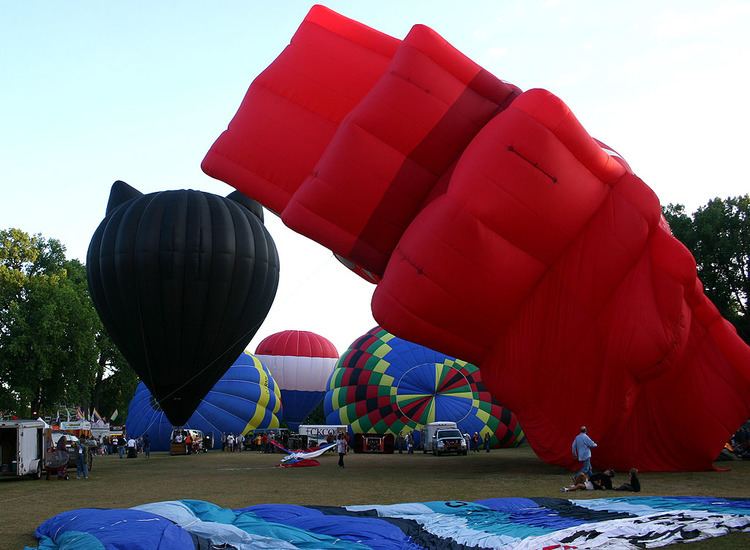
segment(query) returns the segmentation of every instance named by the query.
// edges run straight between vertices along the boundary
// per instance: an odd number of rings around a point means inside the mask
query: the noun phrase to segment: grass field
[[[281,455],[273,454],[211,452],[205,455],[174,457],[155,452],[150,459],[120,459],[116,456],[96,458],[90,479],[64,481],[0,480],[0,548],[19,548],[36,543],[32,532],[42,521],[62,511],[83,507],[127,507],[154,501],[189,498],[207,500],[226,507],[239,507],[262,503],[280,503],[338,505],[439,500],[473,500],[482,498],[515,496],[534,497],[544,496],[561,497],[560,487],[569,482],[570,476],[564,469],[539,462],[528,446],[460,457],[434,457],[430,455],[348,455],[344,471],[336,466],[337,456],[324,456],[317,468],[281,469],[275,467]],[[732,468],[729,472],[642,474],[643,495],[702,495],[750,498],[750,461],[718,463]],[[750,548],[750,534],[735,534],[710,541],[690,544],[689,549]],[[577,498],[603,497],[606,493],[578,492],[571,495]],[[624,481],[625,475],[619,473],[615,481]]]

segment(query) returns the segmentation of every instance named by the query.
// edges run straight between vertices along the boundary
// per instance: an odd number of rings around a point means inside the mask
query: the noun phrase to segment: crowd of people
[[[265,432],[265,431],[246,435],[240,434],[222,433],[221,437],[222,449],[223,452],[233,452],[254,451],[260,453],[274,453],[279,451],[275,444],[286,446],[287,443],[281,432]]]
[[[96,454],[103,456],[117,454],[121,459],[126,457],[133,458],[143,453],[146,458],[150,457],[151,442],[148,433],[138,437],[129,437],[124,433],[122,434],[113,434],[109,436],[104,436],[96,440],[92,450]]]

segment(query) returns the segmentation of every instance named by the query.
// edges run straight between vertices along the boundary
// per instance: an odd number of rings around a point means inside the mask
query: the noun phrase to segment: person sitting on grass
[[[581,472],[574,476],[573,483],[569,486],[561,488],[561,492],[568,492],[582,490],[594,490],[594,486],[585,473]]]
[[[636,468],[631,468],[629,472],[629,477],[628,482],[624,483],[615,489],[617,491],[621,491],[640,492],[641,488],[639,480],[637,474],[638,472]]]
[[[615,475],[614,469],[607,469],[602,472],[592,474],[589,479],[593,484],[595,490],[612,490],[613,486],[612,481]]]

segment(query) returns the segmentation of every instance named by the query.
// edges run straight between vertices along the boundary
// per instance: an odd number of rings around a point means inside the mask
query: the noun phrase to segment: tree
[[[54,412],[56,404],[95,406],[107,376],[121,371],[118,387],[134,375],[104,332],[88,293],[85,268],[79,261],[66,259],[64,246],[58,241],[38,235],[31,236],[17,228],[0,231],[0,409],[26,416]],[[125,382],[124,387],[134,386],[131,382]]]
[[[113,368],[108,376],[103,379],[101,386],[102,390],[97,409],[109,418],[116,409],[119,413],[115,423],[124,424],[127,417],[128,406],[135,393],[139,380],[135,372],[130,367],[126,366],[123,368]]]
[[[96,354],[92,331],[96,316],[86,294],[81,292],[81,275],[86,273],[79,262],[65,260],[64,248],[58,241],[37,235],[32,237],[16,228],[0,232],[0,362],[2,406],[24,415],[41,413],[43,409],[61,401],[80,403],[87,397],[90,380],[90,366]]]
[[[715,198],[696,210],[692,217],[685,213],[684,205],[669,204],[664,209],[664,214],[675,236],[689,248],[695,257],[699,276],[704,286],[707,295],[715,304],[724,317],[736,325],[740,335],[746,342],[750,342],[750,317],[748,313],[748,297],[750,293],[750,194],[726,199]]]
[[[306,424],[318,425],[322,425],[327,423],[326,421],[323,401],[321,401],[310,413],[305,419],[303,423]]]

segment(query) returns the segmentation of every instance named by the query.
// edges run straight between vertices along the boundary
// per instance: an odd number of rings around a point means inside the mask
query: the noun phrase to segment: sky
[[[313,3],[299,1],[273,2],[138,2],[19,2],[0,0],[0,228],[15,227],[61,240],[70,256],[84,260],[89,240],[104,214],[111,183],[120,178],[143,192],[188,188],[226,195],[233,189],[201,173],[200,161],[235,112],[250,82],[281,52]],[[664,203],[682,203],[691,211],[713,198],[750,193],[750,176],[743,172],[750,124],[750,2],[718,1],[631,2],[483,1],[472,2],[380,0],[368,2],[329,1],[325,6],[400,39],[416,23],[427,24],[488,71],[524,89],[546,88],[565,100],[590,133],[617,150]],[[253,350],[262,337],[284,329],[310,330],[329,338],[341,352],[375,324],[370,312],[371,286],[341,266],[326,249],[288,229],[269,212],[265,222],[281,254],[281,280],[270,314],[247,349]]]

